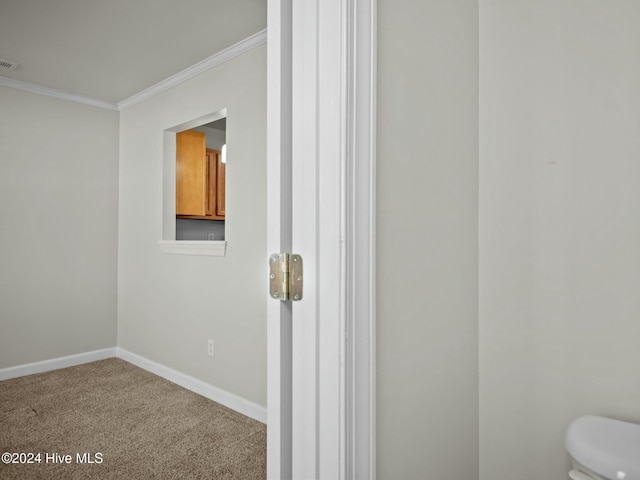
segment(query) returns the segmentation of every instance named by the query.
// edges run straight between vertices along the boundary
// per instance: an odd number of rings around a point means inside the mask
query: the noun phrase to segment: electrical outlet
[[[207,352],[209,356],[214,356],[214,344],[213,339],[209,339],[208,342],[207,348],[208,348]]]

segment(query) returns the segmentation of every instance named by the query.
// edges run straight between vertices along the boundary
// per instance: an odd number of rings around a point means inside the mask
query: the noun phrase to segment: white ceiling
[[[15,70],[0,70],[1,76],[112,103],[118,103],[224,49],[266,28],[267,0],[0,0],[0,58],[20,64]]]

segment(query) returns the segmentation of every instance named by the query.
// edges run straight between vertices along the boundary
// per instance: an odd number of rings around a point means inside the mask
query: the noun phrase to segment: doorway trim
[[[291,51],[292,45],[291,18],[292,0],[268,0],[267,21],[268,25],[267,34],[267,250],[264,257],[265,273],[264,288],[267,305],[267,479],[292,479],[292,364],[291,350],[292,309],[288,302],[274,301],[268,294],[267,260],[271,253],[291,252],[292,238],[292,189],[291,174],[292,158],[291,154],[292,102]]]
[[[348,41],[351,60],[348,64],[349,113],[348,118],[348,150],[351,154],[347,172],[347,196],[349,200],[347,211],[347,240],[348,274],[347,297],[349,301],[348,345],[347,396],[347,451],[346,478],[376,480],[376,285],[375,277],[376,187],[376,134],[377,0],[354,0],[349,3]]]
[[[293,304],[268,300],[268,389],[267,478],[375,478],[375,88],[376,0],[268,0],[268,132],[268,254],[278,252],[303,253],[305,264],[305,298]]]

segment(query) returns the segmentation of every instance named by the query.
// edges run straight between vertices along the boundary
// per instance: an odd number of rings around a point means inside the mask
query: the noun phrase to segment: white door
[[[268,0],[268,206],[268,253],[297,253],[304,261],[304,300],[290,303],[268,299],[268,434],[267,474],[269,479],[373,478],[373,280],[373,154],[374,0]]]

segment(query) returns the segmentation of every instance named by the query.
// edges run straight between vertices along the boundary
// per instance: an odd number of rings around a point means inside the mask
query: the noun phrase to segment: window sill
[[[191,255],[199,255],[224,257],[226,254],[227,241],[188,241],[160,240],[158,244],[160,252],[166,254]]]

